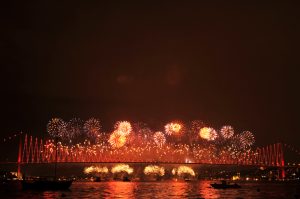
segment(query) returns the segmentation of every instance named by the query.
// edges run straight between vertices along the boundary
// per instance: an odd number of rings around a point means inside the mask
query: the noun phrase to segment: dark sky
[[[256,134],[257,146],[282,141],[298,146],[300,142],[299,127],[299,74],[296,69],[299,65],[299,9],[295,4],[287,3],[230,3],[206,1],[173,1],[162,3],[147,2],[128,3],[80,1],[59,2],[49,1],[38,1],[31,3],[24,1],[12,2],[8,5],[3,5],[1,15],[1,127],[1,137],[21,130],[30,134],[41,136],[46,133],[46,123],[52,117],[60,117],[67,120],[73,117],[85,119],[92,117],[100,118],[106,130],[110,130],[115,120],[124,120],[145,121],[155,129],[162,128],[165,123],[174,119],[186,121],[198,118],[219,129],[223,124],[230,124],[235,127],[236,131],[249,130]]]

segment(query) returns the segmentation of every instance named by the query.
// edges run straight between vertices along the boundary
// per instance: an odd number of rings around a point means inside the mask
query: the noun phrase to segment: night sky
[[[249,130],[255,134],[258,146],[282,141],[298,147],[300,142],[299,127],[299,74],[296,69],[299,65],[299,39],[300,31],[298,6],[290,3],[230,3],[206,1],[191,1],[156,3],[152,1],[135,3],[99,2],[83,1],[79,2],[71,1],[67,2],[41,1],[31,2],[21,1],[2,5],[1,18],[1,79],[1,138],[20,131],[43,137],[46,133],[46,124],[53,117],[60,117],[66,120],[76,117],[84,119],[95,117],[101,119],[104,130],[110,131],[116,120],[145,121],[155,130],[163,129],[164,124],[172,120],[190,121],[197,118],[218,129],[223,125],[231,124],[237,132]]]

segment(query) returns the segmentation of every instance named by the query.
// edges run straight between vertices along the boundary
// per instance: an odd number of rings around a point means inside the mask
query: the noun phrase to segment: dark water
[[[163,199],[176,198],[204,198],[208,199],[211,198],[258,199],[266,199],[270,198],[274,199],[281,198],[286,198],[290,199],[295,198],[300,198],[300,183],[264,183],[250,182],[238,183],[243,187],[239,189],[217,190],[210,188],[210,181],[186,182],[176,182],[174,181],[162,182],[111,182],[74,182],[69,191],[46,191],[42,192],[26,191],[1,190],[1,198],[78,198],[159,198]]]

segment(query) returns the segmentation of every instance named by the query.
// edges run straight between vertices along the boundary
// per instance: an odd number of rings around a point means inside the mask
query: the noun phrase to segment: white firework
[[[234,134],[234,130],[232,126],[226,125],[227,126],[223,126],[220,131],[222,136],[223,137],[227,139],[231,138],[231,136],[232,138]]]

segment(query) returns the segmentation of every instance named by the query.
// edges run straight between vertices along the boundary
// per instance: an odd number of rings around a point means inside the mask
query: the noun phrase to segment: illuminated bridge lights
[[[203,148],[199,145],[194,145],[190,146],[183,144],[182,145],[178,144],[173,146],[168,145],[158,146],[154,143],[145,145],[142,147],[134,147],[125,146],[121,148],[114,148],[100,144],[92,145],[88,144],[86,145],[64,146],[60,144],[56,147],[52,140],[43,141],[26,135],[22,146],[20,146],[22,150],[19,150],[19,163],[52,163],[56,161],[61,163],[74,162],[80,163],[99,162],[99,163],[104,162],[116,163],[125,162],[136,162],[163,163],[204,164],[219,164],[242,165],[250,165],[273,166],[283,167],[284,163],[282,146],[280,143],[271,145],[265,147],[247,151],[233,156],[230,152],[224,151],[218,154],[212,152],[215,148]],[[56,157],[56,149],[57,151],[57,160]]]

